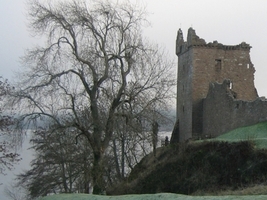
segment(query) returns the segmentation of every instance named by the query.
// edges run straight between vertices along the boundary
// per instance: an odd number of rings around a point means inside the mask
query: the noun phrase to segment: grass
[[[217,137],[217,138],[212,139],[210,140],[226,141],[230,142],[243,141],[248,140],[253,141],[257,148],[263,148],[267,149],[267,122],[263,122],[255,125],[244,127],[239,128],[235,129]]]
[[[99,196],[95,195],[77,194],[64,194],[48,196],[40,199],[43,200],[159,200],[163,199],[174,200],[252,200],[250,199],[257,200],[263,200],[267,199],[267,195],[260,195],[254,196],[256,195],[242,196],[231,195],[223,196],[191,196],[176,194],[164,193],[160,193],[158,194],[154,194],[134,195],[110,196]]]
[[[260,185],[255,185],[250,187],[235,189],[237,190],[232,190],[231,188],[223,190],[214,191],[208,192],[203,193],[203,191],[197,191],[192,194],[194,196],[221,196],[232,195],[236,196],[253,195],[266,195],[267,197],[267,186],[262,184],[258,184]]]

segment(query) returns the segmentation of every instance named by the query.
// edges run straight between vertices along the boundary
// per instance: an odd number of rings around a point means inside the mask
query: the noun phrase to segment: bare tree
[[[34,135],[30,142],[34,145],[31,148],[35,151],[35,157],[31,163],[31,169],[24,172],[17,176],[18,181],[17,186],[23,186],[27,189],[30,197],[35,198],[53,193],[67,193],[82,192],[84,193],[88,190],[90,181],[90,171],[92,160],[92,158],[89,147],[86,140],[77,141],[73,140],[73,130],[58,130],[53,133],[49,131],[39,129]]]
[[[10,185],[5,187],[4,192],[7,197],[12,200],[27,200],[29,199],[26,194],[26,191],[21,187],[17,187],[16,185],[12,184]]]
[[[115,178],[122,180],[127,176],[131,169],[145,156],[153,149],[154,153],[156,152],[158,136],[159,128],[159,124],[172,126],[173,123],[170,119],[168,114],[162,114],[164,110],[159,108],[159,109],[148,107],[135,115],[127,115],[127,108],[123,112],[124,114],[116,122],[113,138],[111,146],[111,151],[110,155],[113,154],[113,165],[111,164],[116,171]],[[131,116],[131,118],[125,117],[127,116]],[[156,112],[156,110],[157,110],[162,112]]]
[[[7,94],[12,88],[8,82],[8,81],[0,77],[0,174],[5,174],[4,172],[6,169],[11,170],[14,164],[18,162],[20,160],[19,155],[15,150],[15,146],[11,133],[10,127],[14,124],[14,120],[15,120],[11,111],[9,110],[4,110],[3,111],[4,107],[5,98]]]
[[[101,193],[105,187],[103,177],[103,157],[113,138],[115,122],[123,115],[128,120],[141,120],[148,109],[156,105],[160,108],[164,107],[170,98],[170,92],[175,84],[173,69],[173,64],[166,59],[166,55],[158,46],[149,44],[142,36],[142,29],[145,21],[145,12],[137,6],[126,3],[120,4],[107,1],[65,1],[43,4],[36,0],[31,0],[29,6],[29,17],[31,21],[30,26],[34,33],[47,37],[47,43],[42,47],[37,47],[28,51],[24,58],[25,72],[20,78],[18,85],[19,91],[12,94],[13,100],[13,106],[17,105],[22,109],[20,122],[36,122],[43,117],[49,118],[58,129],[73,128],[74,138],[78,140],[84,137],[88,140],[93,155],[92,176],[94,193]],[[122,107],[127,108],[127,113],[122,112]]]

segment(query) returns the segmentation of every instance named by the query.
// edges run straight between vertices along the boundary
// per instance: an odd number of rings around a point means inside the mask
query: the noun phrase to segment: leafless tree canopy
[[[164,110],[171,96],[171,87],[175,85],[173,69],[173,63],[167,60],[167,55],[156,45],[150,44],[142,35],[142,30],[146,22],[146,13],[139,7],[126,3],[119,4],[108,1],[79,1],[51,1],[47,4],[37,0],[30,0],[29,5],[29,16],[31,32],[47,39],[44,45],[29,50],[23,58],[24,72],[21,76],[18,85],[19,91],[13,94],[13,105],[21,107],[21,122],[37,122],[48,119],[52,120],[58,129],[75,129],[73,139],[87,138],[92,150],[94,161],[92,173],[95,188],[103,188],[100,176],[101,172],[99,164],[107,148],[111,142],[117,120],[124,118],[123,122],[129,124],[141,124],[145,121],[155,121],[160,114],[159,110]]]

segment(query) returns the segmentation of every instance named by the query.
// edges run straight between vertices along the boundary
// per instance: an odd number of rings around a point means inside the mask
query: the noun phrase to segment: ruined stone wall
[[[239,127],[253,125],[267,120],[267,100],[264,98],[258,98],[253,101],[246,101],[234,98],[235,94],[230,88],[230,80],[225,80],[222,84],[216,83],[210,83],[207,97],[203,101],[203,135],[211,137],[215,137],[220,135],[224,133]]]
[[[205,98],[207,94],[210,82],[217,82],[222,83],[224,79],[229,79],[232,83],[232,90],[237,94],[236,98],[246,100],[255,100],[258,96],[254,84],[254,74],[255,70],[251,61],[249,53],[250,49],[245,43],[243,48],[242,45],[243,44],[235,46],[214,45],[210,44],[212,45],[198,46],[194,47],[193,54],[194,59],[193,64],[194,68],[193,87],[194,89],[193,94],[193,100],[196,101],[200,99]]]
[[[189,28],[187,37],[187,41],[184,41],[183,34],[181,30],[178,31],[176,43],[176,54],[178,57],[178,74],[177,97],[177,118],[180,122],[179,126],[180,130],[180,139],[187,139],[191,137],[197,137],[203,134],[203,99],[207,97],[210,82],[217,82],[222,83],[224,79],[229,79],[231,82],[230,86],[235,95],[235,98],[245,100],[255,100],[258,96],[254,84],[254,74],[255,70],[251,61],[249,53],[251,46],[243,42],[238,45],[225,45],[221,44],[216,41],[212,43],[206,43],[205,40],[198,37],[193,29]]]
[[[247,46],[242,47],[241,46],[227,46],[219,45],[216,43],[214,44],[198,46],[193,47],[193,71],[192,86],[193,90],[192,94],[193,102],[193,133],[201,133],[203,128],[202,125],[202,101],[207,95],[210,82],[217,82],[222,83],[225,78],[231,80],[231,88],[235,93],[237,99],[248,100],[254,100],[258,97],[257,92],[254,85],[254,74],[255,70],[250,60],[249,49]]]

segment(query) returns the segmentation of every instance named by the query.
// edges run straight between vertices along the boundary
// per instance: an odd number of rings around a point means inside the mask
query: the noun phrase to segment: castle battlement
[[[226,50],[242,50],[240,49],[246,50],[250,50],[251,46],[245,42],[235,45],[224,45],[215,41],[207,43],[206,42],[205,40],[196,35],[195,29],[189,28],[187,36],[187,41],[184,41],[183,33],[181,29],[178,30],[176,41],[176,55],[182,54],[186,52],[192,47],[210,48],[214,48]]]

